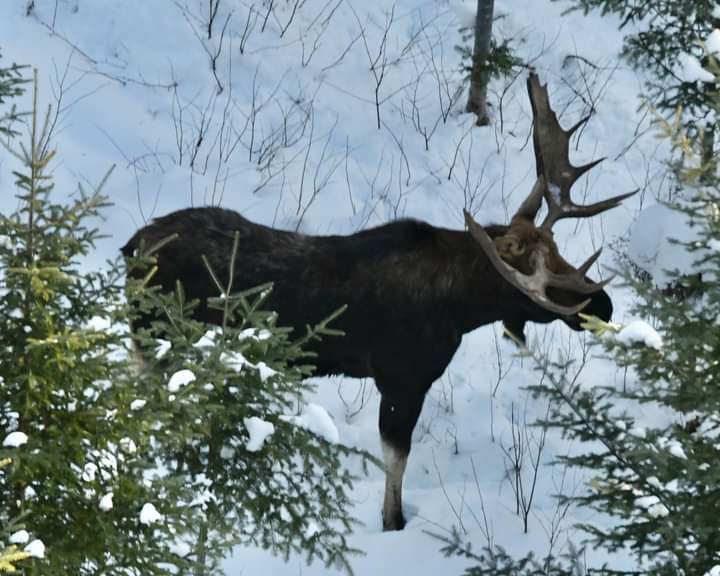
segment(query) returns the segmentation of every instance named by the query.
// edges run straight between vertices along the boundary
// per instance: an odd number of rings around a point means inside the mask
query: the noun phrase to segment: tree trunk
[[[494,6],[494,0],[478,0],[475,28],[470,88],[466,111],[477,115],[477,125],[481,126],[489,124],[489,117],[487,111],[487,86],[489,79],[489,71],[487,65],[487,59],[490,52]]]

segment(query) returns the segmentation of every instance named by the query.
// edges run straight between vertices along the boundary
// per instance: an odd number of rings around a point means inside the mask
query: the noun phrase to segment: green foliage
[[[22,94],[22,84],[25,82],[21,75],[22,66],[14,65],[9,68],[0,68],[0,104],[4,104],[7,100]],[[25,560],[31,556],[28,552],[19,550],[17,544],[7,544],[0,552],[0,572],[16,572],[18,568],[16,564]],[[0,513],[0,536],[3,541],[9,541],[13,535],[24,529],[23,518],[22,514],[15,517],[10,517],[9,509],[3,509]],[[16,134],[9,126],[20,118],[14,108],[10,112],[0,116],[0,133],[10,139]],[[13,461],[9,458],[0,459],[0,472]]]
[[[544,383],[533,388],[535,392],[552,399],[552,408],[544,424],[561,430],[566,437],[583,443],[587,448],[580,453],[559,458],[561,463],[587,470],[591,476],[586,493],[570,498],[573,504],[594,509],[615,519],[610,526],[587,524],[580,526],[595,546],[611,552],[632,550],[644,574],[704,574],[720,562],[720,534],[717,517],[712,511],[720,502],[714,488],[717,484],[719,473],[707,464],[717,457],[717,390],[712,391],[703,402],[698,402],[697,385],[707,390],[718,377],[708,378],[708,373],[687,379],[676,367],[691,362],[693,371],[708,361],[709,350],[690,344],[681,331],[661,325],[665,343],[662,351],[642,345],[619,344],[611,338],[606,341],[617,361],[633,375],[629,381],[586,389],[571,384],[565,377],[570,363],[536,358],[545,376]],[[649,424],[640,416],[652,410],[661,415]],[[702,353],[692,361],[682,355],[690,349]],[[680,338],[684,345],[675,347]],[[718,358],[711,351],[710,358]]]
[[[542,377],[530,390],[549,401],[550,409],[542,425],[559,430],[572,444],[581,446],[577,452],[557,457],[558,464],[584,470],[588,477],[587,490],[571,497],[559,496],[561,505],[568,503],[596,511],[609,520],[579,525],[592,548],[635,557],[637,569],[586,568],[584,574],[641,574],[651,576],[704,575],[720,564],[720,521],[716,512],[720,504],[720,470],[714,464],[720,454],[720,257],[720,190],[703,184],[681,209],[691,214],[699,230],[699,239],[686,247],[698,255],[696,266],[701,275],[685,279],[701,296],[684,299],[669,295],[645,282],[630,279],[642,300],[637,311],[645,317],[653,318],[663,342],[661,348],[626,341],[614,335],[621,327],[604,324],[595,318],[591,323],[605,334],[600,341],[622,370],[618,379],[590,388],[572,379],[574,361],[563,357],[552,359],[532,353]],[[474,559],[478,564],[470,574],[575,574],[572,564],[549,556],[553,571],[542,567],[530,556],[518,561],[509,560],[501,549],[493,549]],[[463,555],[460,543],[449,551]]]
[[[221,558],[237,543],[253,543],[287,554],[297,550],[328,564],[347,566],[347,536],[354,522],[348,515],[348,491],[354,478],[344,467],[344,457],[358,452],[322,438],[296,418],[303,394],[311,387],[301,379],[311,372],[301,345],[308,339],[335,333],[323,321],[298,341],[290,341],[286,330],[275,327],[275,315],[261,310],[263,290],[234,295],[229,284],[214,303],[225,311],[225,326],[210,329],[188,317],[195,303],[186,301],[181,290],[165,296],[146,286],[147,278],[123,284],[125,269],[111,262],[100,271],[83,271],[81,261],[93,248],[100,234],[91,224],[108,204],[99,187],[90,194],[81,190],[66,204],[52,202],[50,128],[38,120],[36,104],[29,125],[29,143],[18,148],[6,147],[24,167],[16,172],[18,210],[0,219],[0,440],[17,431],[26,435],[27,442],[0,448],[0,457],[13,459],[0,474],[0,524],[8,531],[16,518],[22,518],[33,537],[42,537],[48,553],[25,561],[23,573],[37,575],[105,575],[218,574]],[[128,366],[130,339],[126,321],[142,310],[155,310],[157,322],[134,336],[140,344],[153,349],[162,335],[170,345],[160,359],[151,354],[142,368]],[[248,419],[254,417],[273,424],[275,430],[262,447],[249,446]],[[181,370],[193,378],[175,389],[173,377]],[[8,549],[7,562],[20,559],[16,550]]]
[[[682,152],[684,163],[675,165],[677,179],[684,187],[683,200],[672,207],[687,214],[697,238],[682,244],[693,260],[693,275],[670,274],[676,289],[658,288],[627,266],[622,275],[638,296],[636,314],[651,321],[662,341],[628,337],[618,326],[590,318],[586,326],[597,334],[596,351],[600,344],[620,368],[617,378],[591,388],[573,378],[573,359],[534,356],[541,379],[530,390],[550,401],[550,410],[542,425],[557,429],[580,449],[558,458],[559,464],[583,470],[588,480],[586,490],[572,497],[560,496],[561,505],[569,503],[594,510],[607,521],[581,524],[589,545],[608,554],[632,555],[636,569],[595,568],[597,574],[641,574],[651,576],[707,576],[720,573],[720,520],[717,514],[720,504],[720,470],[716,465],[720,452],[720,184],[715,162],[703,163],[704,143],[701,138],[683,131],[681,121],[662,124],[665,133]],[[494,550],[476,559],[480,571],[491,565]],[[522,575],[527,568],[528,558],[512,564]],[[461,543],[454,542],[453,553],[462,555]],[[716,98],[709,103],[715,113],[720,103]],[[565,570],[557,574],[572,574],[568,561]]]
[[[23,93],[23,85],[28,81],[23,77],[22,73],[26,66],[22,66],[15,64],[8,67],[0,67],[0,104],[4,104],[9,99],[19,96]],[[13,105],[10,111],[0,115],[0,136],[11,137],[18,134],[13,128],[13,125],[18,122],[21,116]]]
[[[28,551],[20,550],[16,544],[11,543],[5,546],[0,552],[0,572],[15,572],[18,570],[17,563],[28,559],[31,555]],[[24,529],[21,516],[10,519],[7,518],[7,513],[0,513],[0,517],[2,520],[3,526],[0,532],[0,536],[4,540],[12,541],[13,535],[18,536]],[[5,458],[0,463],[0,471],[13,461],[9,458]]]
[[[686,248],[698,254],[697,267],[701,274],[682,281],[691,283],[701,296],[679,299],[638,280],[630,280],[642,299],[637,312],[654,319],[663,341],[661,348],[621,340],[612,334],[621,328],[610,324],[601,327],[606,333],[601,342],[624,373],[616,381],[590,388],[570,379],[573,361],[565,358],[552,359],[533,354],[542,378],[531,390],[550,401],[550,410],[542,425],[560,430],[567,439],[583,448],[576,453],[558,456],[558,464],[583,469],[588,475],[587,491],[571,497],[560,496],[560,502],[592,509],[610,520],[605,524],[597,522],[579,525],[592,547],[612,553],[633,554],[639,568],[631,570],[607,568],[587,569],[585,573],[610,574],[639,574],[657,576],[709,574],[720,562],[720,523],[716,511],[720,505],[720,470],[715,466],[720,450],[720,257],[716,247],[720,246],[719,190],[703,185],[682,210],[691,213],[700,229],[699,239]],[[478,560],[480,567],[491,566],[489,554]],[[512,565],[524,571],[531,557]],[[557,574],[574,573],[567,567]]]
[[[431,533],[430,535],[446,544],[441,550],[445,556],[458,556],[473,561],[475,565],[468,567],[462,576],[581,576],[600,573],[586,568],[581,559],[585,551],[572,549],[558,559],[551,555],[539,560],[535,555],[531,553],[519,560],[513,558],[500,546],[485,546],[480,554],[474,552],[470,543],[464,542],[457,528],[453,528],[449,537]]]
[[[165,574],[169,565],[184,566],[189,563],[171,550],[176,534],[192,530],[192,515],[165,510],[161,502],[179,500],[184,493],[175,486],[147,478],[148,462],[135,448],[144,444],[150,423],[137,420],[129,409],[128,376],[122,333],[107,328],[122,315],[118,268],[97,272],[81,272],[78,261],[89,252],[100,234],[88,224],[107,203],[99,191],[87,194],[81,190],[69,204],[56,204],[49,199],[52,187],[48,172],[54,152],[50,147],[48,126],[38,121],[36,105],[31,118],[29,145],[8,149],[25,168],[15,172],[19,207],[15,213],[0,217],[0,438],[14,431],[28,435],[25,445],[1,447],[0,457],[13,460],[0,477],[0,510],[11,517],[27,517],[28,529],[46,544],[48,552],[44,558],[34,558],[25,572],[29,574]],[[143,524],[138,517],[143,504],[155,502],[163,511],[166,520],[155,528]]]
[[[514,54],[510,38],[498,41],[494,36],[491,40],[490,50],[488,55],[484,62],[477,63],[475,69],[473,66],[473,53],[471,45],[474,35],[474,28],[463,28],[461,32],[464,45],[454,47],[461,54],[462,70],[470,77],[473,73],[482,74],[487,74],[492,78],[498,78],[509,75],[517,68],[523,65],[523,61]]]
[[[661,112],[671,116],[679,107],[686,112],[685,127],[696,131],[706,119],[716,90],[714,83],[686,82],[678,73],[679,56],[683,53],[689,53],[705,64],[709,61],[704,52],[703,45],[714,28],[720,26],[720,18],[714,14],[717,4],[714,0],[572,0],[575,9],[581,9],[586,14],[592,10],[599,9],[603,15],[611,13],[621,17],[621,28],[626,26],[630,29],[624,40],[624,54],[637,67],[649,70],[653,74],[646,81],[648,100]]]
[[[135,310],[156,309],[163,320],[135,332],[135,339],[144,353],[146,377],[138,382],[137,396],[168,405],[167,421],[159,423],[154,434],[154,457],[160,468],[171,470],[170,477],[202,495],[197,504],[203,513],[202,536],[195,544],[202,549],[223,550],[239,542],[271,549],[287,557],[292,552],[305,553],[309,562],[314,559],[350,570],[346,555],[359,552],[348,548],[346,539],[355,523],[346,513],[351,504],[348,493],[355,479],[343,466],[344,457],[358,454],[365,465],[371,458],[364,453],[327,440],[319,432],[304,428],[297,418],[305,395],[313,386],[304,380],[312,371],[302,346],[308,339],[336,333],[326,327],[332,316],[311,329],[300,340],[291,340],[288,329],[276,327],[277,315],[261,308],[271,289],[270,285],[234,294],[231,279],[219,279],[211,269],[220,294],[231,294],[211,300],[209,305],[223,311],[223,326],[211,327],[190,318],[196,302],[187,302],[180,284],[174,294],[162,294],[148,284],[152,274],[152,246],[130,264],[150,269],[149,276],[129,283],[128,297]],[[248,445],[250,419],[275,429],[259,450]],[[183,371],[192,380],[178,390],[168,389],[168,376]]]

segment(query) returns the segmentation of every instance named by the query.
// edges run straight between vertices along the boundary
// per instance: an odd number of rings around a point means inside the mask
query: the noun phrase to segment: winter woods
[[[0,449],[0,509],[5,562],[28,574],[381,573],[446,574],[557,574],[584,573],[714,574],[718,569],[715,510],[716,394],[715,306],[717,201],[714,161],[717,9],[714,3],[526,1],[493,2],[489,57],[473,58],[478,1],[181,1],[166,3],[70,0],[0,2],[0,202]],[[128,288],[118,250],[134,232],[159,216],[187,207],[222,206],[268,227],[310,236],[348,235],[409,217],[461,232],[464,208],[482,226],[511,220],[537,178],[531,115],[525,85],[529,65],[547,82],[559,124],[567,128],[590,116],[569,142],[574,165],[607,158],[574,186],[573,198],[584,205],[639,188],[619,209],[576,223],[560,222],[552,233],[560,253],[574,267],[605,246],[587,276],[600,281],[619,274],[605,289],[613,302],[612,324],[585,319],[592,333],[575,333],[562,323],[526,326],[523,348],[498,323],[467,333],[449,365],[429,390],[413,434],[403,488],[404,531],[382,533],[385,475],[377,432],[380,395],[371,379],[313,377],[308,342],[341,337],[321,315],[300,335],[289,334],[263,286],[245,294],[211,262],[206,275],[217,291],[212,304],[226,326],[197,323],[182,285],[162,294],[152,289],[153,244],[134,256],[147,270]],[[477,62],[487,68],[487,125],[466,109]],[[127,328],[137,308],[155,311],[155,324],[143,330],[140,358]],[[37,104],[33,104],[32,68],[38,70]],[[506,255],[523,247],[503,244]]]

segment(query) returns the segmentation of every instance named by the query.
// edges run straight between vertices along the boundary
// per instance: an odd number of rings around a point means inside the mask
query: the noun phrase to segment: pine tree
[[[25,560],[30,557],[30,553],[20,549],[18,545],[27,544],[30,535],[24,529],[23,516],[10,517],[10,511],[7,507],[0,511],[0,536],[6,544],[0,554],[0,572],[14,572],[18,570],[17,563]],[[14,65],[0,68],[0,104],[4,103],[9,99],[19,96],[23,93],[23,86],[26,82],[22,75],[23,66]],[[16,134],[12,127],[14,122],[19,121],[19,115],[14,107],[9,111],[0,116],[0,133],[8,138],[8,142]],[[0,459],[0,472],[12,462],[11,458]]]
[[[139,281],[125,286],[125,268],[114,262],[97,271],[82,270],[82,259],[92,250],[100,232],[91,224],[108,204],[99,187],[90,194],[81,189],[68,203],[55,203],[52,198],[50,128],[38,115],[36,97],[30,120],[28,145],[7,148],[25,168],[16,172],[18,210],[0,217],[0,457],[11,460],[0,475],[0,511],[6,532],[12,519],[23,521],[30,554],[23,569],[28,574],[128,575],[217,574],[222,557],[236,544],[251,542],[283,553],[304,552],[308,558],[347,566],[347,536],[354,522],[349,516],[348,490],[354,478],[344,467],[342,457],[356,452],[337,443],[318,408],[297,409],[310,385],[301,381],[310,371],[301,347],[305,339],[332,333],[323,321],[298,342],[275,326],[275,315],[259,310],[263,293],[233,294],[229,285],[216,304],[224,309],[228,325],[215,329],[190,320],[188,314],[194,304],[185,301],[181,292],[163,296]],[[150,331],[133,335],[137,341],[169,347],[149,371],[129,366],[128,316],[157,307],[158,320]],[[7,548],[7,562],[20,559],[17,550]]]
[[[513,574],[639,574],[657,576],[713,576],[720,573],[720,470],[716,464],[720,451],[720,180],[713,163],[702,164],[703,141],[685,134],[679,125],[662,124],[687,162],[673,167],[684,189],[681,200],[672,207],[685,213],[698,234],[695,240],[683,244],[694,263],[695,275],[671,275],[682,290],[667,291],[637,279],[630,269],[623,275],[639,296],[635,313],[653,323],[654,327],[639,321],[623,327],[588,319],[588,326],[601,336],[595,347],[602,346],[622,371],[616,381],[590,388],[568,378],[573,360],[535,356],[542,377],[533,392],[551,401],[551,409],[542,425],[554,428],[582,448],[575,454],[559,457],[559,463],[584,470],[588,478],[586,492],[560,500],[598,511],[609,519],[606,527],[600,523],[580,525],[589,545],[599,550],[633,556],[636,566],[630,570],[613,567],[613,563],[592,569],[575,560],[548,557],[539,561],[530,556],[516,562],[500,549],[486,549],[482,555],[474,555],[457,535],[446,540],[446,553],[468,555],[478,562],[467,574],[491,574],[490,568],[499,564]]]
[[[23,70],[27,67],[15,64],[8,67],[0,67],[0,105],[13,98],[19,96],[23,93],[23,85],[28,81],[23,76]],[[14,128],[14,124],[19,121],[21,115],[17,111],[13,105],[10,110],[0,115],[0,135],[9,138],[17,134]]]
[[[208,274],[215,281],[219,296],[208,303],[223,312],[223,326],[209,326],[191,319],[195,302],[187,302],[180,283],[173,294],[162,294],[150,284],[155,247],[144,248],[130,264],[150,271],[144,278],[128,283],[128,300],[135,313],[156,310],[158,319],[150,328],[136,330],[133,338],[144,353],[144,375],[138,397],[153,398],[169,406],[168,420],[159,423],[153,436],[158,466],[169,471],[169,480],[190,487],[198,496],[194,502],[202,515],[199,537],[191,544],[200,563],[209,571],[214,570],[223,553],[236,544],[249,544],[271,549],[287,557],[291,552],[304,553],[309,561],[316,559],[351,571],[347,556],[360,551],[348,548],[347,537],[356,522],[347,514],[350,507],[349,491],[355,478],[343,465],[343,458],[357,454],[365,466],[371,459],[366,453],[340,445],[328,415],[320,407],[304,404],[303,397],[313,386],[303,379],[312,373],[311,360],[301,346],[311,338],[340,336],[328,326],[335,314],[309,329],[302,338],[290,340],[290,330],[276,326],[277,314],[261,309],[272,288],[268,285],[235,294],[231,278],[220,279],[208,264]],[[229,268],[236,257],[238,241],[236,237]]]
[[[141,515],[142,507],[180,499],[185,493],[168,483],[152,482],[145,477],[149,461],[137,451],[144,441],[144,429],[149,423],[136,420],[130,409],[122,333],[109,327],[123,314],[117,267],[97,272],[81,272],[80,261],[92,248],[100,233],[88,224],[107,203],[99,189],[87,195],[82,189],[68,205],[51,201],[50,165],[55,153],[50,146],[49,122],[40,120],[35,95],[27,145],[7,148],[25,168],[15,172],[19,207],[14,214],[0,216],[0,434],[3,439],[0,457],[12,459],[0,477],[0,508],[13,517],[24,517],[29,532],[42,540],[32,548],[35,558],[26,572],[32,574],[165,574],[168,566],[183,567],[189,563],[171,550],[176,533],[190,531],[192,518],[169,510],[157,527],[148,526]]]
[[[683,112],[684,127],[696,138],[702,129],[715,123],[708,114],[712,108],[716,84],[711,74],[706,74],[707,81],[699,81],[687,77],[684,70],[688,65],[688,59],[698,66],[706,65],[710,58],[703,49],[712,31],[720,25],[720,10],[715,0],[571,0],[574,9],[581,9],[586,14],[592,10],[600,10],[603,15],[610,13],[618,15],[621,19],[620,28],[630,28],[624,39],[624,56],[638,68],[652,73],[646,79],[647,99],[659,112],[669,118],[680,108]],[[706,162],[712,158],[712,131],[704,130],[705,140],[703,156]]]

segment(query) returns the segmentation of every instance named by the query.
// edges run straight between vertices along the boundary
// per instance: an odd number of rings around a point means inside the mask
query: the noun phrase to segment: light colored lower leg
[[[392,446],[383,440],[382,446],[386,477],[385,484],[385,490],[383,510],[383,515],[385,526],[395,518],[400,518],[402,514],[402,484],[407,462],[407,455],[402,453]]]

